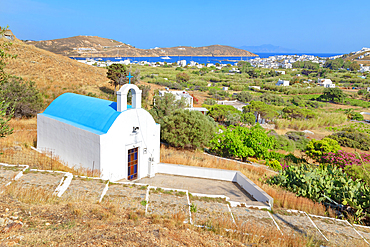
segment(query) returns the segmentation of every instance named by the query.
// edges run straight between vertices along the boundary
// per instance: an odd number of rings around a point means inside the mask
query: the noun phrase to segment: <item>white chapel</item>
[[[38,150],[48,149],[70,166],[99,170],[101,174],[101,178],[116,181],[122,179],[132,180],[155,175],[155,166],[159,163],[160,155],[160,125],[156,123],[150,113],[141,108],[141,90],[134,84],[125,84],[117,93],[117,102],[110,101],[71,93],[65,93],[54,100],[42,113],[37,115],[37,146]],[[130,89],[132,93],[132,105],[127,105],[127,96]]]

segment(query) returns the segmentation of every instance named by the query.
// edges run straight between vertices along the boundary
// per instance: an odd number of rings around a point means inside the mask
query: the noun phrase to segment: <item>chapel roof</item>
[[[47,107],[43,113],[38,115],[45,116],[94,133],[99,135],[107,133],[115,120],[122,113],[117,111],[117,103],[111,101],[70,93],[65,93],[57,98]]]

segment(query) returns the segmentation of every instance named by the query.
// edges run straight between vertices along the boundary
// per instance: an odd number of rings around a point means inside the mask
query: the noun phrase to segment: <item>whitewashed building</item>
[[[289,81],[285,80],[283,80],[279,79],[277,83],[274,85],[279,86],[289,86]]]
[[[162,90],[164,91],[159,91],[159,96],[162,97],[167,93],[171,93],[171,94],[175,95],[175,99],[177,100],[181,100],[181,98],[184,98],[187,105],[191,108],[193,107],[193,98],[188,92],[184,91],[176,91]]]
[[[316,85],[321,86],[322,86],[326,88],[335,88],[335,84],[332,83],[331,79],[321,79],[319,78],[317,83],[319,83]]]
[[[44,112],[37,115],[37,146],[38,150],[48,149],[69,165],[100,171],[102,179],[109,179],[113,181],[124,179],[130,180],[147,176],[153,176],[155,173],[154,169],[160,158],[160,125],[155,123],[154,119],[146,110],[141,108],[141,90],[133,84],[125,84],[117,93],[117,102],[110,101],[71,93],[66,93],[60,96],[49,105]],[[127,104],[127,94],[131,89],[132,95],[132,106]]]

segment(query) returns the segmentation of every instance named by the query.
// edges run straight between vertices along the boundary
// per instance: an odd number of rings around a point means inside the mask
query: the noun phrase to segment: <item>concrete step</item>
[[[259,227],[265,227],[265,226],[276,229],[276,226],[273,220],[267,211],[257,209],[242,207],[233,207],[232,206],[231,211],[233,214],[238,225],[242,226],[242,227],[246,226],[255,225]]]
[[[5,185],[12,181],[21,170],[22,172],[22,168],[16,167],[14,167],[0,166],[0,188]]]
[[[92,202],[98,202],[100,199],[103,191],[106,186],[107,181],[99,179],[86,178],[82,177],[74,176],[68,188],[61,197],[65,200],[74,201],[82,201],[84,200]]]
[[[195,225],[209,226],[213,226],[222,225],[223,227],[231,229],[235,226],[235,224],[227,203],[228,202],[221,203],[213,201],[212,198],[208,201],[204,200],[199,200],[192,198],[191,200],[191,204],[195,208],[192,211],[192,220]]]
[[[118,202],[123,207],[132,210],[146,210],[150,214],[157,214],[172,217],[177,214],[183,214],[186,221],[191,214],[192,224],[208,227],[217,227],[217,225],[230,229],[235,229],[235,226],[248,227],[258,226],[281,231],[282,234],[303,234],[310,236],[324,245],[345,246],[366,246],[367,244],[360,234],[370,243],[370,227],[351,225],[346,221],[342,221],[331,218],[309,216],[303,212],[292,210],[277,209],[274,214],[256,208],[238,207],[230,207],[226,200],[218,198],[188,196],[188,192],[174,191],[152,188],[142,184],[118,183],[111,183],[107,186],[108,181],[74,176],[66,191],[62,196],[62,200],[97,202],[101,199]],[[63,180],[65,175],[61,173],[41,171],[27,171],[16,181],[11,180],[24,168],[20,167],[5,167],[0,165],[0,186],[10,182],[23,188],[41,188],[53,193]]]
[[[114,183],[109,185],[108,190],[104,196],[103,200],[107,200],[119,203],[122,207],[133,210],[145,210],[145,203],[143,203],[146,199],[147,186],[141,186],[133,184],[114,184]]]
[[[51,172],[53,173],[47,172],[29,171],[25,171],[21,177],[16,181],[14,182],[23,188],[29,189],[30,188],[37,188],[41,187],[45,190],[47,190],[51,192],[49,193],[53,193],[60,183],[64,176],[64,174]]]
[[[165,215],[171,217],[177,214],[183,215],[185,220],[189,220],[189,207],[188,203],[187,194],[184,192],[173,191],[171,190],[166,191],[159,188],[157,189],[151,188],[149,192],[149,202],[148,206],[147,213],[154,214],[158,214],[163,216]]]
[[[360,235],[354,230],[352,226],[345,222],[336,220],[329,218],[325,218],[311,217],[312,221],[315,223],[322,233],[329,241],[331,243],[333,243],[338,246],[346,246],[345,242],[346,243],[363,242]]]
[[[272,215],[284,234],[302,234],[306,236],[310,236],[317,240],[327,241],[325,238],[314,225],[310,220],[307,215],[299,213],[294,213],[288,212],[284,210],[276,210],[276,212]]]

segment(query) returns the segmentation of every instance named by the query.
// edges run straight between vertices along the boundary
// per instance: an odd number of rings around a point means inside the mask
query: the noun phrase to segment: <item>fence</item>
[[[60,162],[59,162],[57,157],[53,155],[53,150],[49,149],[42,150],[42,153],[31,150],[24,151],[20,150],[9,149],[1,151],[0,156],[0,163],[4,163],[16,165],[28,165],[30,168],[48,170],[52,170],[60,166]]]

